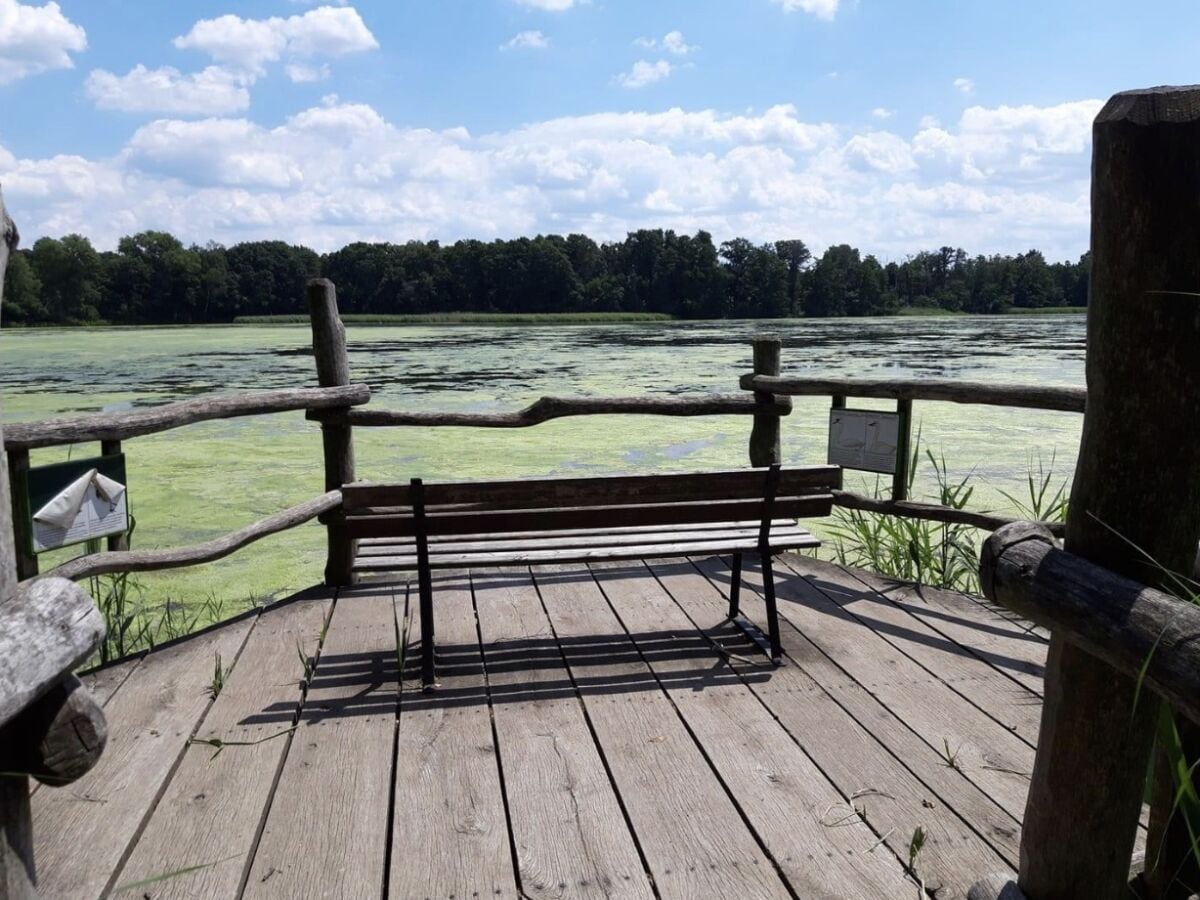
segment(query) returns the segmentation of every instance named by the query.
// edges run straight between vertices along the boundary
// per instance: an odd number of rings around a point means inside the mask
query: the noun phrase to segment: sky
[[[92,0],[0,1],[0,188],[28,247],[39,237],[81,232],[103,250],[138,230],[168,230],[190,244],[279,238],[327,252],[353,241],[458,240],[583,231],[598,240],[619,240],[631,229],[653,227],[764,241],[800,238],[816,251],[845,242],[890,261],[947,244],[987,254],[1041,249],[1051,260],[1076,258],[1088,248],[1090,121],[1117,90],[1200,81],[1200,3],[1190,0],[731,0]]]

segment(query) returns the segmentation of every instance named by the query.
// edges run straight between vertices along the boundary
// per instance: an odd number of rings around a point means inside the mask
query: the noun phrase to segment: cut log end
[[[8,726],[13,756],[6,766],[27,773],[50,788],[71,784],[95,766],[106,744],[108,733],[103,711],[77,677],[69,674],[56,686],[29,707]]]
[[[1122,92],[1113,95],[1095,119],[1096,126],[1125,123],[1141,126],[1160,124],[1184,124],[1200,121],[1200,85],[1183,86],[1159,86]]]

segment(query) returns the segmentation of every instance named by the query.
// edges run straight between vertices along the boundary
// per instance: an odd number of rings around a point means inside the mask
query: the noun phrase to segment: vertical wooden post
[[[107,548],[109,552],[128,550],[130,546],[128,532],[107,537]],[[122,453],[122,442],[118,440],[102,440],[101,445],[101,456],[116,456]]]
[[[335,286],[331,280],[314,277],[307,282],[306,296],[312,327],[314,353],[319,385],[323,387],[350,385],[350,374],[344,327],[338,313]],[[351,427],[347,425],[322,424],[326,492],[337,489],[355,480],[355,462]],[[336,510],[326,518],[328,551],[324,582],[331,586],[347,586],[356,582],[352,569],[357,543],[346,535],[340,511]]]
[[[1088,401],[1066,532],[1066,550],[1140,581],[1164,586],[1164,571],[1190,572],[1200,536],[1200,443],[1194,430],[1200,411],[1200,299],[1180,293],[1200,291],[1200,93],[1200,88],[1158,88],[1115,95],[1098,115],[1093,128],[1092,269],[1086,365]],[[1054,635],[1049,648],[1040,738],[1022,831],[1019,884],[1027,896],[1041,900],[1070,897],[1111,898],[1124,897],[1157,706],[1145,693],[1134,710],[1135,682]],[[1181,860],[1164,855],[1158,866],[1169,879]]]
[[[36,875],[32,843],[32,823],[29,799],[28,779],[24,777],[0,777],[0,897],[4,900],[31,900],[36,897]],[[14,540],[11,499],[8,480],[9,465],[4,450],[2,430],[0,428],[0,603],[8,601],[15,594],[17,583],[17,553]],[[0,304],[2,304],[4,276],[9,255],[17,247],[18,235],[16,229],[6,212],[2,195],[0,195]],[[10,736],[0,733],[0,744],[8,746]]]
[[[910,464],[911,442],[912,400],[905,398],[897,400],[897,412],[899,416],[899,424],[898,441],[896,451],[897,456],[892,489],[892,500],[897,501],[908,500],[908,484]]]
[[[30,452],[24,449],[16,449],[7,452],[8,489],[10,493],[11,525],[17,580],[25,580],[38,575],[38,559],[33,550],[32,519],[28,491],[28,476],[30,465]]]
[[[751,465],[755,467],[764,467],[781,463],[780,416],[773,413],[755,413],[749,443],[749,454]],[[753,371],[755,375],[779,376],[781,369],[781,356],[782,342],[780,338],[770,335],[760,335],[752,338],[753,356]],[[755,390],[754,396],[759,405],[773,404],[776,399],[773,393]]]

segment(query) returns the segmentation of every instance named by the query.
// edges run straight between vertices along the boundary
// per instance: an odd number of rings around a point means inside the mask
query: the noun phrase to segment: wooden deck
[[[959,594],[887,584],[877,577],[790,555],[779,561],[779,589],[787,663],[776,670],[740,629],[724,620],[729,568],[719,559],[480,571],[436,575],[441,689],[422,695],[413,646],[418,629],[406,583],[364,585],[335,595],[321,589],[87,677],[105,705],[112,736],[99,766],[73,786],[33,796],[37,860],[44,897],[390,897],[444,900],[491,897],[868,898],[919,896],[918,877],[932,897],[963,897],[972,880],[1016,865],[1019,830],[1039,721],[1045,638]],[[742,599],[749,620],[764,622],[762,598],[752,589]],[[910,858],[910,842],[919,827],[925,846]],[[216,665],[227,674],[214,692]]]

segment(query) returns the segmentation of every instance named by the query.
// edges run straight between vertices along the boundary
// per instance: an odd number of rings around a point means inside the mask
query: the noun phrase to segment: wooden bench
[[[358,540],[355,572],[417,571],[421,611],[422,679],[427,691],[434,684],[434,615],[431,569],[658,558],[698,554],[731,553],[733,558],[730,617],[738,616],[743,552],[756,552],[762,561],[771,657],[778,664],[781,654],[771,556],[780,550],[819,547],[819,540],[795,522],[797,518],[829,515],[833,489],[841,487],[841,468],[830,466],[772,468],[694,473],[472,482],[356,483],[343,487],[343,508],[348,535]]]

